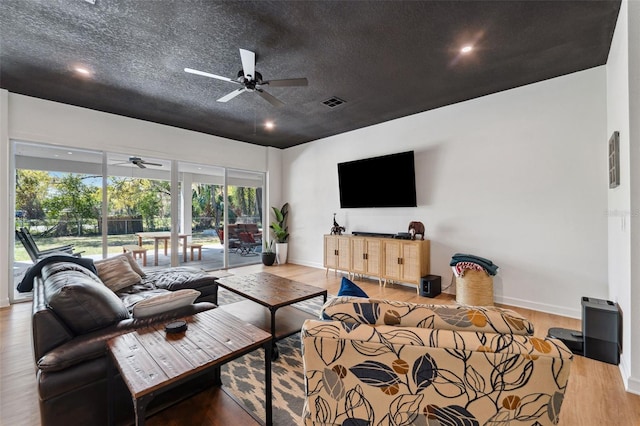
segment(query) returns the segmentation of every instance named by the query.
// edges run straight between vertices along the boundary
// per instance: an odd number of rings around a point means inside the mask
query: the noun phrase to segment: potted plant
[[[273,242],[274,241],[270,241],[268,244],[265,238],[264,243],[264,249],[261,256],[262,260],[262,263],[266,266],[271,266],[274,264],[276,257],[276,253],[272,250]]]
[[[276,207],[272,207],[273,212],[276,220],[270,224],[270,228],[276,240],[276,257],[278,264],[283,264],[287,262],[288,242],[289,235],[287,223],[288,209],[289,205],[286,203],[279,209]]]

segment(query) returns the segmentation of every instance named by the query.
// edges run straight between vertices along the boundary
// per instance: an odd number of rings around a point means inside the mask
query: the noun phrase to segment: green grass
[[[74,245],[74,252],[82,252],[83,256],[102,255],[102,236],[87,236],[43,237],[33,236],[39,249],[44,250],[65,245]],[[122,252],[122,246],[127,245],[137,244],[137,237],[132,234],[127,234],[123,235],[108,235],[108,254],[116,254]],[[20,242],[17,240],[15,244],[14,257],[16,261],[30,261],[31,259]],[[200,234],[194,234],[192,237],[193,242],[210,244],[219,242],[219,238]],[[145,247],[153,248],[152,245],[145,244]]]

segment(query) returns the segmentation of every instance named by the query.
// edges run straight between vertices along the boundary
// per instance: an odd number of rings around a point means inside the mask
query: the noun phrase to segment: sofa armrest
[[[426,416],[439,424],[494,424],[498,423],[556,425],[567,383],[573,354],[559,341],[514,334],[485,333],[412,327],[377,326],[329,321],[306,320],[301,332],[304,372],[307,385],[303,417],[306,424],[331,425],[349,422],[356,424],[408,424],[420,416]]]
[[[33,290],[32,320],[32,331],[34,358],[36,361],[42,356],[52,349],[73,339],[75,335],[54,312],[47,305],[41,278],[35,278],[36,285]]]
[[[59,371],[89,360],[106,355],[106,342],[110,339],[137,329],[165,323],[175,319],[189,316],[215,307],[213,303],[203,302],[197,303],[151,317],[147,317],[143,319],[126,319],[113,326],[77,337],[51,350],[37,361],[38,369],[45,371]]]
[[[382,325],[390,325],[402,327],[416,327],[449,330],[501,333],[528,335],[534,335],[534,326],[529,320],[512,310],[496,307],[490,307],[424,304],[369,298],[345,297],[337,297],[330,300],[322,307],[321,317],[325,319],[354,323]]]

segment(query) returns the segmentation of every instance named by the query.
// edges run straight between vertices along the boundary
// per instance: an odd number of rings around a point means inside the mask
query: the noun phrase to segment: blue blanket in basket
[[[470,262],[475,263],[481,266],[489,274],[493,276],[497,274],[498,266],[494,264],[491,260],[481,257],[469,254],[455,253],[450,262],[450,266],[454,266],[460,262]]]

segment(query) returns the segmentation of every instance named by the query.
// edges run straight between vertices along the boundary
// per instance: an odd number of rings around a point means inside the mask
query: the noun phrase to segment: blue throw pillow
[[[344,276],[341,282],[341,286],[337,296],[347,296],[362,297],[367,298],[368,296],[363,290],[350,280]]]

